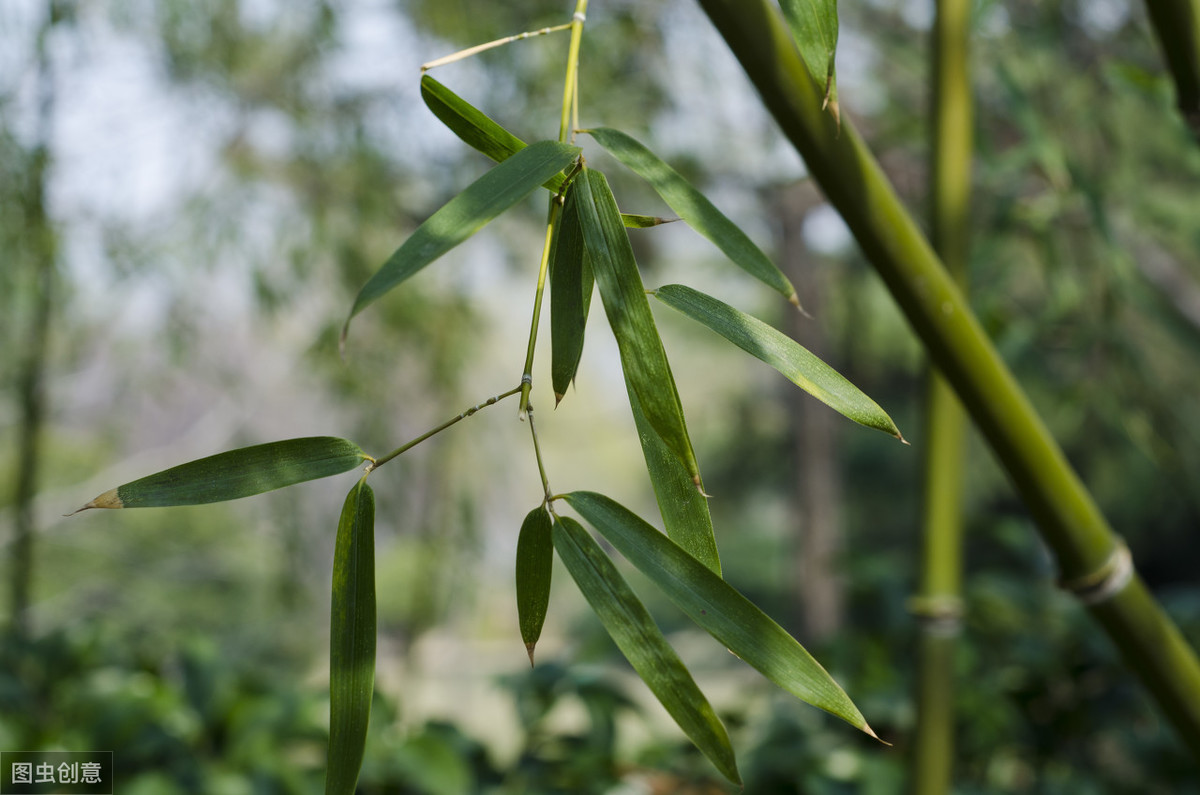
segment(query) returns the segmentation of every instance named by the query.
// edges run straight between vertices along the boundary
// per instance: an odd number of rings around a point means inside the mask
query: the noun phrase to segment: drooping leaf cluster
[[[522,523],[516,554],[517,603],[521,636],[531,662],[549,605],[552,555],[556,552],[622,653],[690,739],[728,780],[741,781],[726,728],[611,558],[577,520],[557,515],[556,502],[570,506],[716,640],[786,691],[874,735],[858,709],[822,666],[786,632],[722,578],[718,547],[700,469],[665,346],[658,332],[648,296],[690,317],[772,367],[834,409],[861,424],[903,438],[885,412],[852,384],[780,331],[714,297],[682,285],[646,288],[626,229],[656,226],[663,219],[622,213],[603,173],[588,166],[580,147],[549,139],[527,144],[430,76],[422,77],[422,96],[432,112],[463,140],[498,164],[428,217],[363,286],[350,309],[342,335],[344,345],[351,319],[542,186],[552,194],[539,294],[548,269],[550,278],[552,383],[556,401],[562,399],[582,363],[587,316],[596,289],[620,355],[626,389],[666,534],[603,495],[586,492],[546,496]],[[352,442],[327,436],[288,440],[214,455],[137,480],[102,494],[84,508],[118,508],[197,504],[238,498],[344,472],[368,461],[363,475],[346,498],[335,541],[331,630],[331,730],[326,793],[353,793],[361,763],[373,689],[375,649],[374,496],[365,479],[373,469],[474,411],[518,391],[514,389],[465,413],[386,456],[374,459]],[[736,265],[799,308],[795,288],[762,250],[679,173],[628,134],[603,127],[588,131],[593,139],[651,185],[681,219],[709,240]],[[835,100],[831,52],[836,39],[836,13],[831,36],[822,16],[827,100]],[[526,371],[520,389],[524,401],[532,380]]]

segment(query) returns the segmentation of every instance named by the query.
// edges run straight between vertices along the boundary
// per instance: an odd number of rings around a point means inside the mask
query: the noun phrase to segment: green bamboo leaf
[[[459,138],[473,148],[497,162],[502,162],[527,146],[525,142],[444,85],[428,75],[423,75],[421,82],[421,94],[428,108]],[[679,219],[666,219],[652,216],[622,213],[622,221],[627,228],[646,228],[672,222]],[[565,174],[557,173],[543,183],[544,187],[557,194],[565,181]]]
[[[829,712],[872,736],[876,736],[852,701],[818,662],[790,635],[735,589],[673,542],[627,509],[603,495],[589,492],[572,492],[563,498],[638,569],[663,590],[672,601],[734,654],[758,670],[769,680],[804,701]]]
[[[669,165],[642,144],[623,132],[608,128],[598,128],[585,131],[624,164],[648,182],[671,208],[690,226],[717,246],[729,259],[748,273],[782,294],[798,307],[799,303],[794,287],[788,279],[736,224],[723,214],[702,194]]]
[[[348,494],[339,521],[335,545],[332,585],[330,651],[330,734],[325,791],[326,795],[352,795],[356,787],[364,751],[374,685],[376,645],[376,610],[374,556],[375,495],[363,476]]]
[[[883,431],[903,441],[903,437],[887,413],[872,400],[830,366],[781,332],[755,318],[703,293],[682,285],[666,285],[653,292],[657,299],[706,326],[749,353],[775,368],[795,384],[845,416],[865,426]]]
[[[736,784],[741,784],[734,753],[725,728],[687,669],[664,637],[652,618],[595,540],[573,518],[556,518],[553,529],[554,547],[608,633],[634,669],[684,732],[726,778]]]
[[[421,80],[421,94],[427,106],[442,123],[468,145],[497,162],[502,162],[527,146],[525,142],[445,86],[428,75],[424,75]],[[556,193],[561,189],[565,175],[556,172],[543,186]]]
[[[585,167],[576,178],[576,197],[585,250],[592,267],[610,325],[617,341],[627,385],[636,394],[645,417],[673,454],[680,460],[697,488],[703,488],[698,467],[687,430],[681,404],[663,347],[653,319],[627,234],[622,227],[614,198],[602,173]]]
[[[648,471],[667,534],[677,544],[719,576],[721,572],[721,565],[707,499],[694,485],[685,468],[666,446],[645,417],[635,393],[628,388],[629,399]]]
[[[569,165],[579,154],[580,148],[552,141],[539,141],[515,154],[492,169],[444,205],[417,228],[413,233],[360,290],[342,332],[343,342],[351,319],[365,307],[481,229],[491,220],[518,202],[553,175]]]
[[[573,184],[568,189],[552,247],[550,264],[551,308],[552,383],[556,404],[561,401],[577,372],[583,351],[585,329],[594,285],[594,275],[585,255]]]
[[[824,106],[829,107],[835,119],[839,119],[835,69],[835,57],[839,31],[837,8],[837,0],[780,0],[780,4],[800,53],[810,73],[822,88]]]
[[[521,526],[516,551],[516,593],[520,630],[532,667],[534,660],[534,650],[541,633],[549,602],[553,560],[552,525],[550,515],[544,507],[540,506],[527,515]]]
[[[278,489],[298,483],[343,473],[370,459],[356,444],[336,437],[306,437],[247,447],[196,460],[144,477],[103,493],[79,509],[155,507],[202,504],[237,499]]]

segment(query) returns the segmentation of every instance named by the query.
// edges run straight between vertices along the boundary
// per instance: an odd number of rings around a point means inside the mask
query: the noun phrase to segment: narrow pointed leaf
[[[356,444],[336,437],[307,437],[258,445],[225,452],[180,465],[125,484],[101,494],[80,509],[154,507],[203,504],[236,499],[275,490],[298,483],[343,473],[360,465],[368,458]]]
[[[684,732],[726,778],[736,784],[741,784],[734,753],[725,728],[687,669],[664,637],[652,618],[595,540],[573,519],[566,517],[554,521],[553,542],[556,550],[600,621],[634,669]]]
[[[428,75],[423,75],[421,83],[421,94],[428,108],[458,137],[473,148],[497,162],[501,162],[527,146],[525,142],[444,85]],[[645,228],[672,222],[677,220],[644,215],[622,213],[621,217],[625,226],[632,228]],[[543,183],[544,187],[555,193],[559,192],[565,180],[565,175],[559,172]]]
[[[683,285],[665,285],[654,292],[656,298],[711,329],[739,347],[773,367],[798,386],[845,416],[865,426],[883,431],[903,441],[903,437],[889,416],[875,402],[822,360],[775,328],[708,295]]]
[[[869,734],[875,736],[858,709],[822,666],[791,636],[744,596],[653,527],[611,499],[591,492],[573,492],[565,496],[566,501],[638,569],[663,590],[672,601],[734,654],[761,672],[767,679],[804,701],[827,711]]]
[[[540,506],[527,515],[521,526],[516,550],[516,592],[520,632],[532,666],[534,659],[534,650],[541,633],[548,606],[551,584],[553,553],[551,516],[544,507]]]
[[[553,175],[568,166],[579,155],[579,148],[552,141],[540,141],[520,151],[492,169],[444,205],[418,227],[405,242],[366,283],[357,296],[342,334],[344,338],[351,319],[365,307],[481,229],[494,218],[517,203]]]
[[[723,214],[702,194],[669,165],[642,144],[623,132],[608,128],[597,128],[585,131],[624,164],[648,182],[671,208],[690,226],[717,246],[728,258],[745,271],[780,293],[798,306],[796,291],[788,279],[736,224]]]
[[[831,109],[834,117],[838,119],[835,65],[835,57],[839,31],[837,8],[837,0],[780,0],[780,4],[800,53],[810,73],[822,88],[824,104]]]
[[[374,556],[375,496],[363,477],[349,492],[340,517],[335,544],[332,587],[330,649],[330,734],[325,791],[326,795],[352,795],[355,790],[363,757],[374,685],[376,645],[376,610]]]
[[[429,75],[424,75],[421,80],[421,94],[427,106],[442,123],[468,145],[497,162],[502,162],[528,145],[477,108]],[[556,193],[560,190],[564,181],[564,175],[556,172],[543,186]]]
[[[707,498],[694,485],[685,468],[666,446],[645,417],[635,393],[629,388],[628,395],[648,471],[667,534],[677,544],[719,576],[721,575],[721,565]]]
[[[551,303],[552,383],[556,404],[561,401],[577,372],[583,350],[585,330],[594,284],[592,268],[585,255],[575,195],[576,191],[573,186],[568,189],[552,249],[550,263]]]
[[[684,419],[681,403],[658,332],[653,319],[627,234],[621,224],[615,201],[604,177],[600,172],[585,167],[576,178],[576,197],[585,250],[592,267],[609,322],[617,342],[628,387],[637,397],[646,418],[671,452],[680,460],[697,488],[702,487],[699,470]]]

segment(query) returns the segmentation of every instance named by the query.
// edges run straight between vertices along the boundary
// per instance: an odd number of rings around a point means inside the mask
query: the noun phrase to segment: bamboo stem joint
[[[1059,581],[1059,587],[1073,594],[1086,606],[1092,606],[1110,599],[1124,589],[1133,578],[1134,568],[1130,551],[1122,539],[1118,543],[1106,561],[1097,569],[1089,573],[1069,580],[1063,579]]]

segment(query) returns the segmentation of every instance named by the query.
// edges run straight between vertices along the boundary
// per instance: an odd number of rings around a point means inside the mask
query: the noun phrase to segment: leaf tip
[[[345,361],[346,344],[350,322],[350,318],[347,318],[340,332],[338,340],[338,350],[340,358]]]
[[[909,442],[905,439],[898,429],[896,429],[893,435],[903,444],[907,446],[911,446]]]
[[[554,394],[555,398],[555,409],[559,405],[565,396],[565,394],[556,391]]]
[[[795,290],[793,289],[792,293],[789,295],[787,300],[806,318],[812,318],[812,315],[803,307]]]
[[[118,495],[118,489],[112,489],[101,494],[81,507],[66,516],[72,516],[88,509],[120,509],[125,507],[122,501]]]
[[[874,739],[883,744],[889,747],[893,747],[893,744],[884,740],[864,721],[860,729]]]
[[[534,654],[536,643],[526,643],[525,646],[530,663],[531,668],[533,668],[535,664],[534,659]]]
[[[822,106],[822,110],[828,110],[832,116],[837,126],[837,132],[840,136],[841,125],[840,118],[840,109],[837,94],[836,80],[832,60],[826,78]]]

